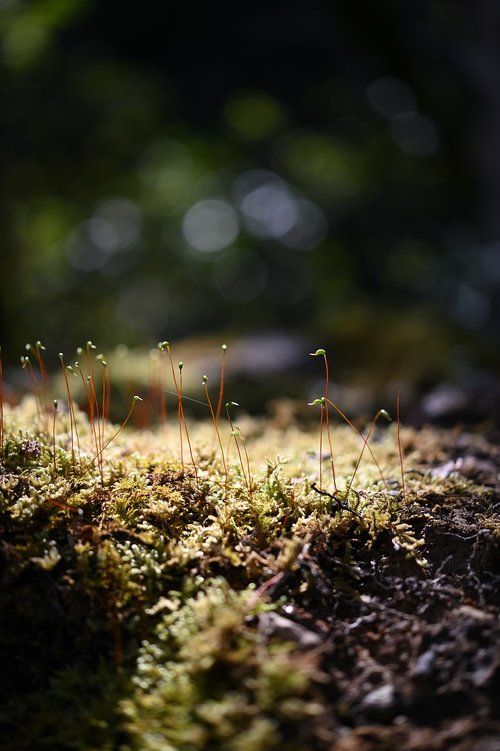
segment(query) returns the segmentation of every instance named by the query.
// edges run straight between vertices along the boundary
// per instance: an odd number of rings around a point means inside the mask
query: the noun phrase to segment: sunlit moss
[[[393,554],[416,570],[427,565],[412,509],[430,495],[444,498],[474,486],[457,472],[435,477],[419,470],[422,450],[428,460],[443,454],[434,431],[401,431],[407,459],[406,496],[402,494],[395,425],[377,433],[373,449],[387,483],[366,451],[353,484],[351,480],[364,441],[348,427],[332,426],[338,491],[334,495],[324,457],[323,478],[330,495],[318,494],[319,461],[317,432],[290,423],[284,430],[263,420],[239,419],[249,457],[252,481],[243,475],[229,427],[220,425],[222,446],[227,447],[227,477],[214,443],[213,423],[189,424],[196,468],[180,460],[177,428],[168,424],[154,431],[122,430],[104,452],[101,469],[95,459],[95,433],[86,416],[77,412],[80,450],[72,458],[67,414],[57,413],[52,435],[32,398],[17,407],[4,409],[4,455],[0,478],[0,523],[3,528],[5,568],[2,595],[4,614],[0,627],[7,692],[1,695],[5,710],[0,719],[0,736],[20,727],[13,750],[50,745],[63,748],[135,751],[218,749],[230,751],[302,750],[328,747],[323,727],[328,709],[321,695],[320,653],[300,645],[301,638],[266,630],[264,614],[324,598],[361,597],[360,561],[388,543]],[[420,508],[418,520],[432,518],[432,508]],[[348,507],[339,512],[339,499]],[[106,426],[106,436],[117,432]],[[33,718],[20,724],[20,716]]]

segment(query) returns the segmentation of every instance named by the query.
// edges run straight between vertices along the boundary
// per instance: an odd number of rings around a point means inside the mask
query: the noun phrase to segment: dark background
[[[224,5],[117,0],[0,0],[1,256],[1,341],[5,359],[17,360],[26,342],[41,339],[50,352],[70,352],[91,337],[103,350],[121,343],[146,350],[160,340],[248,341],[250,349],[270,336],[279,358],[281,343],[301,342],[293,352],[326,345],[334,359],[338,380],[392,390],[403,383],[416,396],[442,381],[476,379],[498,370],[500,253],[500,6],[493,0],[404,2],[277,2]],[[295,355],[283,362],[300,365]]]

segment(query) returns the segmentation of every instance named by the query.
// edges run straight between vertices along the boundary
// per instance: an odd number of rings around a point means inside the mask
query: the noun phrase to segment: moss
[[[459,474],[438,478],[427,474],[430,455],[438,463],[441,455],[429,436],[403,431],[409,468],[426,467],[424,474],[407,472],[406,497],[402,497],[395,430],[378,433],[374,450],[385,477],[385,486],[372,459],[365,455],[351,488],[351,479],[363,443],[348,427],[333,429],[339,498],[353,510],[338,510],[326,461],[321,474],[333,497],[319,495],[311,485],[319,478],[318,434],[290,424],[284,431],[260,421],[240,420],[251,464],[252,486],[244,478],[228,429],[221,439],[232,448],[227,457],[229,479],[222,471],[211,424],[189,425],[197,468],[180,456],[174,427],[151,432],[123,431],[105,450],[101,468],[95,459],[95,437],[85,416],[78,412],[79,451],[72,455],[67,415],[57,415],[55,437],[47,433],[31,399],[17,407],[5,409],[5,452],[0,478],[0,524],[2,531],[0,647],[2,665],[0,735],[9,749],[83,749],[133,751],[257,750],[326,748],[331,744],[332,699],[323,689],[322,649],[307,648],[302,625],[266,631],[261,615],[270,609],[285,615],[290,608],[323,612],[362,601],[364,585],[360,565],[387,548],[415,572],[427,564],[422,525],[454,492],[481,492],[481,487]],[[498,537],[498,525],[485,521],[483,525]]]
[[[166,612],[155,628],[152,639],[145,641],[139,652],[133,694],[122,703],[131,737],[131,748],[152,750],[169,748],[182,749],[270,749],[286,747],[286,734],[283,729],[291,719],[305,718],[319,711],[308,696],[308,684],[314,677],[314,665],[297,659],[294,663],[293,652],[284,644],[278,645],[261,642],[257,626],[259,610],[265,607],[259,600],[252,586],[236,593],[224,579],[219,577],[208,582],[200,580],[199,585],[203,589],[183,603],[182,594],[172,594],[164,604]]]

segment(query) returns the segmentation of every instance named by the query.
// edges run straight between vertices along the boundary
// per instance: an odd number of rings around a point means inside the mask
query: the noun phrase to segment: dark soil
[[[311,551],[310,574],[316,577],[315,595],[287,608],[287,617],[307,632],[299,630],[296,637],[299,644],[312,632],[322,637],[313,648],[321,650],[321,667],[325,676],[319,690],[328,696],[332,707],[328,730],[323,719],[325,747],[335,751],[389,751],[403,748],[413,751],[500,751],[500,451],[479,438],[456,433],[442,434],[441,441],[428,446],[421,437],[418,448],[435,477],[466,476],[481,482],[485,490],[480,494],[423,492],[420,500],[408,508],[407,519],[426,541],[422,552],[430,564],[424,570],[410,560],[404,560],[384,534],[369,552],[361,548],[355,554],[356,566],[342,568],[343,549]]]

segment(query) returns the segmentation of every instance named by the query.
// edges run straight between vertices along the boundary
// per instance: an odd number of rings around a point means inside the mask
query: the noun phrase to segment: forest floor
[[[423,542],[419,552],[429,564],[421,570],[409,559],[403,562],[386,534],[370,549],[357,557],[360,574],[359,598],[333,597],[334,618],[323,611],[328,652],[324,664],[336,697],[336,731],[343,737],[331,746],[339,751],[410,749],[497,751],[500,747],[500,536],[500,449],[461,431],[442,432],[427,430],[413,437],[420,459],[414,470],[429,478],[463,477],[480,483],[484,489],[467,488],[444,491],[428,480],[407,506],[405,519]]]
[[[332,429],[336,476],[332,476],[328,454],[319,462],[318,429],[247,418],[238,421],[250,459],[247,465],[241,437],[224,434],[226,473],[212,424],[192,426],[193,468],[185,436],[183,461],[168,446],[179,433],[121,432],[98,461],[92,462],[92,431],[84,414],[78,417],[83,448],[78,461],[71,457],[69,432],[60,415],[57,433],[39,425],[32,403],[6,411],[0,493],[0,698],[0,746],[7,751],[95,751],[397,751],[500,751],[500,449],[479,435],[466,430],[402,429],[405,476],[402,486],[396,427],[374,433],[371,445],[383,475],[382,479],[367,448],[350,427]],[[362,449],[363,455],[352,486],[350,480]]]

